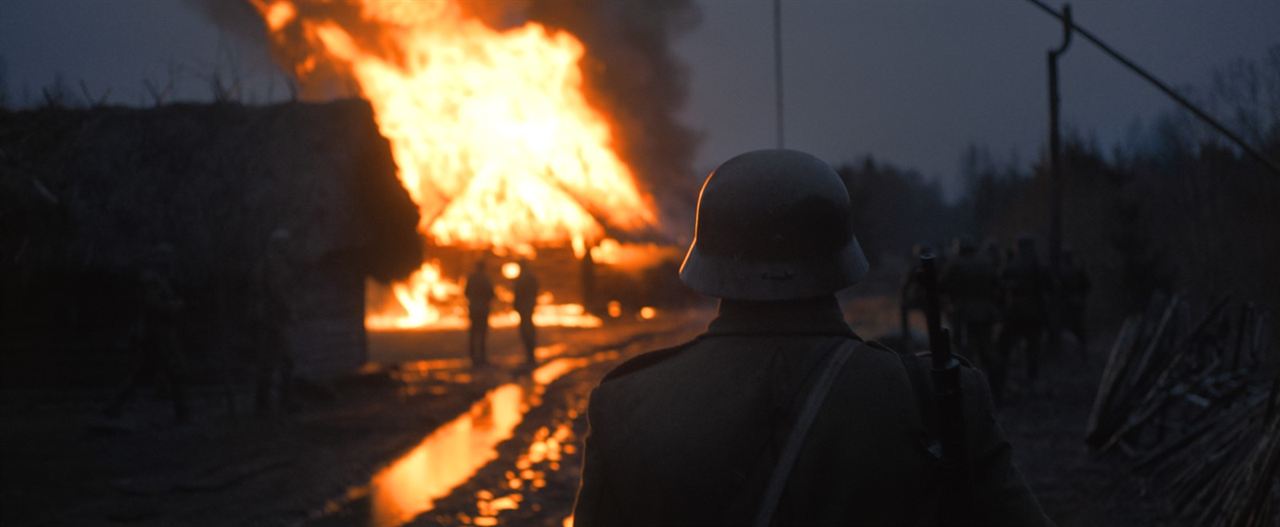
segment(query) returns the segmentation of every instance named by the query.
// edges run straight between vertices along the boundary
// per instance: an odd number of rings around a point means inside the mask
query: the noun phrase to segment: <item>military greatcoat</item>
[[[707,332],[686,345],[643,355],[617,368],[592,393],[582,482],[575,508],[576,527],[647,525],[750,525],[808,385],[832,348],[843,342],[859,346],[843,367],[812,427],[777,507],[773,525],[936,525],[941,479],[937,459],[928,451],[929,435],[907,364],[915,356],[903,356],[878,345],[863,343],[848,327],[834,297],[796,302],[751,303],[726,301]],[[962,376],[971,464],[968,479],[973,498],[970,517],[949,520],[982,525],[1050,525],[1011,459],[1011,449],[994,417],[987,384],[978,371],[966,368]]]

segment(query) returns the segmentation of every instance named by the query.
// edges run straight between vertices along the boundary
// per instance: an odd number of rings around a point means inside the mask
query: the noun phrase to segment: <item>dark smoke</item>
[[[528,0],[496,2],[489,0],[460,0],[466,12],[499,29],[516,26],[530,20],[571,33],[584,43],[586,50],[583,65],[589,101],[613,120],[617,151],[634,170],[644,190],[655,196],[666,232],[683,231],[697,191],[697,178],[692,177],[692,161],[698,141],[698,135],[675,118],[687,98],[687,68],[675,55],[670,44],[673,38],[698,26],[702,15],[692,0]],[[219,0],[189,0],[218,24],[240,35],[263,40],[286,70],[305,59],[310,53],[296,23],[285,28],[285,40],[270,39],[256,10],[248,3]],[[364,47],[391,52],[375,30],[360,18],[358,6],[345,2],[296,2],[300,18],[337,20]],[[317,70],[299,81],[299,95],[306,100],[327,99],[353,94],[353,82],[331,64],[321,61]]]

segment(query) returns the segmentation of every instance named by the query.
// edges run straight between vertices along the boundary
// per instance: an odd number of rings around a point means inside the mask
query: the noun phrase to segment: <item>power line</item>
[[[1265,156],[1232,131],[1143,68],[1121,54],[1092,33],[1069,19],[1064,19],[1063,14],[1055,10],[1040,0],[1026,0],[1046,13],[1071,26],[1073,30],[1092,43],[1105,53],[1153,85],[1181,106],[1226,137],[1276,176],[1280,176],[1280,166]]]

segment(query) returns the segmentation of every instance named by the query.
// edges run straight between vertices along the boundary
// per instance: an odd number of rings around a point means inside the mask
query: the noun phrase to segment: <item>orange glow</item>
[[[279,1],[271,3],[266,9],[264,15],[270,31],[278,31],[295,18],[297,14],[296,8],[289,1]]]
[[[665,259],[678,259],[681,255],[678,248],[653,244],[623,244],[612,238],[605,238],[595,247],[591,248],[591,254],[595,263],[609,265],[617,269],[627,271],[636,271],[654,266]]]
[[[452,489],[469,479],[479,467],[497,457],[492,447],[509,437],[522,418],[519,405],[524,391],[518,385],[509,384],[495,389],[473,407],[469,413],[438,428],[421,445],[374,477],[371,485],[373,521],[378,525],[397,525],[408,521],[421,512],[434,506],[433,500],[448,494]]]
[[[650,320],[656,317],[657,311],[653,307],[647,306],[643,306],[640,310],[638,314],[641,319],[646,320]]]
[[[619,359],[618,351],[610,350],[583,357],[559,357],[533,371],[531,381],[504,384],[490,391],[466,413],[436,429],[416,447],[373,477],[367,489],[353,489],[352,495],[369,493],[371,508],[370,525],[381,526],[401,525],[434,507],[434,500],[447,495],[474,475],[477,470],[498,457],[497,446],[512,437],[527,412],[542,404],[541,396],[548,384],[577,369],[596,363]],[[476,493],[479,516],[467,520],[477,525],[494,520],[500,511],[517,509],[523,497],[516,491],[525,486],[536,488],[545,484],[545,474],[532,466],[543,461],[558,461],[562,453],[572,453],[574,436],[569,422],[550,430],[543,426],[536,433],[528,449],[517,458],[516,469],[506,474],[512,493],[499,496],[485,489]],[[341,505],[326,506],[336,511]]]
[[[305,83],[321,62],[349,75],[372,106],[380,132],[389,140],[400,180],[420,209],[419,230],[436,245],[491,251],[500,255],[532,255],[537,247],[573,247],[577,255],[604,238],[606,227],[631,231],[653,227],[657,221],[651,198],[638,188],[631,170],[615,151],[611,122],[587,102],[580,63],[587,50],[572,34],[533,22],[498,31],[467,15],[457,0],[409,2],[349,0],[346,6],[359,6],[359,14],[340,15],[326,0],[254,0],[276,45],[305,48],[291,67]],[[433,289],[457,287],[440,275],[438,266],[425,265],[408,280],[393,287],[395,304],[371,306],[366,325],[371,328],[449,327],[456,319]]]
[[[427,262],[406,281],[393,284],[392,289],[396,303],[370,310],[366,317],[365,324],[367,328],[380,331],[425,328],[448,330],[466,329],[470,325],[462,285],[443,276],[436,261]],[[603,325],[601,319],[589,313],[579,304],[553,304],[554,296],[548,291],[539,295],[533,316],[534,324],[543,327],[595,328]],[[500,309],[492,313],[489,318],[490,328],[511,328],[519,325],[519,315],[511,309]],[[498,288],[499,300],[510,302],[510,290]]]
[[[613,300],[607,303],[607,312],[611,318],[619,318],[622,313],[622,307],[620,302],[616,300]]]
[[[520,264],[513,262],[506,262],[501,268],[502,275],[509,280],[513,280],[519,277],[522,270]]]

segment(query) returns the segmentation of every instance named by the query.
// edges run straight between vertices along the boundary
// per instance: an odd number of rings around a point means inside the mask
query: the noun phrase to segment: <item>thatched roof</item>
[[[158,244],[172,245],[175,265],[191,278],[247,270],[261,254],[273,230],[288,229],[297,259],[314,262],[338,256],[379,279],[405,275],[421,262],[417,209],[398,181],[388,142],[379,135],[368,104],[355,100],[320,104],[289,103],[263,107],[179,104],[150,109],[104,108],[76,110],[50,109],[0,113],[0,265],[7,266],[126,272],[144,265]]]

